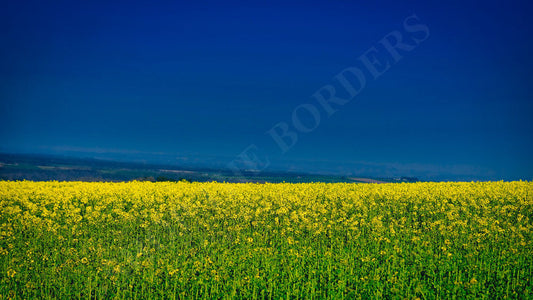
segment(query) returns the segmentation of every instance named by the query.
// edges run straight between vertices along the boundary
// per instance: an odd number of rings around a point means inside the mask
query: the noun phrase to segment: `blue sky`
[[[0,152],[49,153],[195,165],[226,167],[252,144],[258,163],[254,165],[261,170],[289,170],[367,176],[412,176],[440,180],[533,179],[533,171],[532,36],[531,5],[524,1],[450,1],[430,3],[426,1],[342,1],[271,2],[205,2],[192,4],[179,1],[144,2],[138,1],[110,2],[34,1],[2,3],[0,18],[3,46],[0,50]],[[330,116],[313,95],[326,85],[336,84],[335,76],[348,67],[361,69],[366,80],[364,88],[346,104],[333,106],[338,110]],[[285,152],[267,132],[284,121],[299,139]],[[396,62],[381,41],[393,32],[399,32],[413,50],[398,50],[402,58]],[[389,69],[375,79],[360,59],[366,53],[380,68],[389,62]],[[294,127],[294,109],[298,120],[313,131],[303,132]],[[427,31],[407,32],[405,21],[412,25],[424,25]],[[321,120],[300,105],[317,108]]]

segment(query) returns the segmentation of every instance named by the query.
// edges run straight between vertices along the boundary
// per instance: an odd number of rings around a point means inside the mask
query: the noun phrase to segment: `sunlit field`
[[[125,183],[25,182],[0,182],[0,298],[97,298],[101,299],[162,298],[177,299],[200,298],[282,299],[405,298],[531,298],[533,271],[533,182],[371,184],[287,184],[167,183],[135,182]]]

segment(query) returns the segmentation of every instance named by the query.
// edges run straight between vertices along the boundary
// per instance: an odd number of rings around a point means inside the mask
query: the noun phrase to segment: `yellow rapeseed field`
[[[294,184],[160,183],[143,182],[113,183],[2,181],[0,185],[0,298],[100,298],[170,298],[310,299],[397,298],[446,299],[455,297],[494,298],[531,298],[533,289],[533,182],[419,183],[383,184]]]

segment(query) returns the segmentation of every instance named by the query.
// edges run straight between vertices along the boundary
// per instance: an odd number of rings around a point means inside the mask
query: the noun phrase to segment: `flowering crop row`
[[[300,184],[160,183],[140,182],[116,183],[54,182],[5,182],[0,182],[0,298],[172,298],[383,298],[448,298],[452,297],[509,298],[531,298],[533,271],[533,182],[517,182],[362,184],[322,183]]]

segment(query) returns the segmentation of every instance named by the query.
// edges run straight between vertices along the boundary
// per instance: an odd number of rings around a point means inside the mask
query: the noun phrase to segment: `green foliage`
[[[139,298],[212,299],[370,299],[531,298],[533,273],[533,203],[531,182],[378,184],[233,184],[172,182],[90,183],[67,183],[0,182],[0,298],[72,298],[125,299]]]

